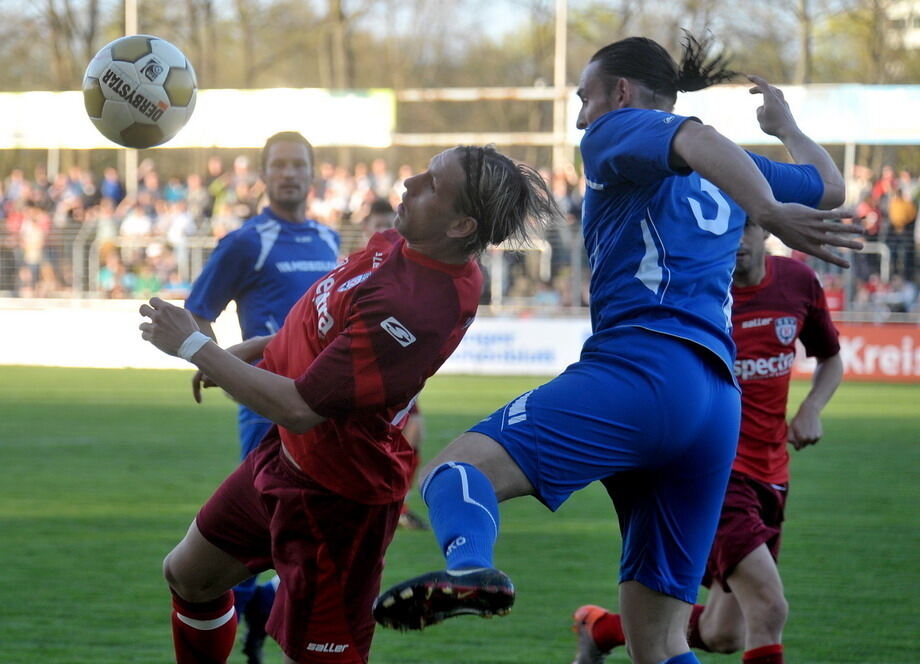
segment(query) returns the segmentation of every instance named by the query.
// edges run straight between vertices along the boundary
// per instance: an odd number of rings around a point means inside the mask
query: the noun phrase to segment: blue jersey
[[[746,215],[736,203],[714,185],[690,170],[678,171],[670,166],[671,141],[681,125],[690,118],[654,110],[626,108],[604,114],[587,129],[581,144],[587,187],[584,202],[583,233],[591,267],[590,302],[594,342],[603,342],[605,331],[624,326],[636,326],[696,342],[716,354],[732,370],[735,349],[731,336],[731,277]],[[776,200],[815,206],[823,195],[823,182],[814,166],[779,163],[748,153],[771,185]]]
[[[261,213],[245,222],[243,226],[222,238],[193,286],[185,305],[188,311],[213,322],[231,300],[235,300],[243,339],[274,333],[280,328],[290,309],[317,279],[336,266],[340,239],[336,232],[312,220],[296,223],[280,219],[267,206]]]

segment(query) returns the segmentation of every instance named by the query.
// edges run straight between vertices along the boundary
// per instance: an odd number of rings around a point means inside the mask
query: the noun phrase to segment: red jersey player
[[[225,663],[234,643],[235,625],[231,587],[255,573],[274,567],[282,581],[266,629],[280,644],[287,662],[361,664],[367,661],[374,625],[370,609],[379,587],[384,552],[392,537],[409,484],[412,450],[399,429],[421,387],[457,346],[475,314],[483,280],[474,259],[487,245],[526,235],[529,224],[546,222],[559,213],[539,174],[489,148],[461,147],[434,156],[427,170],[408,179],[395,224],[314,284],[292,309],[277,335],[247,340],[228,353],[199,332],[189,312],[155,298],[141,307],[143,337],[165,352],[192,361],[208,379],[242,403],[276,423],[256,450],[226,479],[200,511],[185,537],[164,560],[164,573],[173,593],[173,634],[177,663]],[[262,355],[258,366],[247,364]]]
[[[783,664],[781,635],[789,611],[777,565],[789,476],[788,443],[798,450],[818,442],[823,433],[819,415],[840,383],[843,374],[837,332],[831,320],[822,289],[814,272],[804,264],[788,258],[765,255],[766,231],[748,221],[737,255],[733,281],[732,334],[737,346],[735,372],[742,388],[742,414],[739,444],[707,570],[710,592],[707,604],[693,606],[688,637],[691,647],[724,654],[744,650],[742,661],[751,664]],[[599,664],[613,647],[624,643],[619,616],[589,604],[576,610],[574,630],[580,639],[575,664]],[[786,423],[786,409],[796,338],[801,340],[808,355],[818,358],[811,389],[791,421]]]

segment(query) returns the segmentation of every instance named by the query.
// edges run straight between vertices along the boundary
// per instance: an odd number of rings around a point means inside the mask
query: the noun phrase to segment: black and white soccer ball
[[[197,91],[197,79],[193,67],[181,50],[166,40],[151,35],[133,35],[120,38],[104,46],[89,63],[83,79],[83,89],[85,108],[94,125],[105,137],[122,146],[133,148],[146,148],[162,144],[174,137],[190,118],[195,106]]]

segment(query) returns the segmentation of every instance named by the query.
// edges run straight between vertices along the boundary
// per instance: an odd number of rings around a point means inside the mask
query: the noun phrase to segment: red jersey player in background
[[[823,434],[820,414],[842,380],[843,370],[837,332],[832,322],[821,286],[814,272],[802,262],[765,254],[766,231],[748,220],[737,255],[733,281],[732,334],[738,348],[734,371],[742,388],[742,413],[739,443],[704,581],[710,588],[707,604],[693,606],[688,637],[692,648],[721,653],[743,652],[742,661],[760,664],[783,664],[781,638],[789,610],[777,565],[789,478],[789,443],[798,451],[819,441]],[[573,628],[579,640],[575,664],[601,664],[614,646],[625,645],[619,616],[591,604],[575,611]],[[787,425],[786,411],[796,338],[801,340],[808,355],[818,358],[811,389]]]
[[[390,543],[409,484],[413,452],[399,428],[424,383],[455,349],[475,315],[483,281],[474,258],[488,245],[527,235],[528,228],[559,216],[541,175],[488,147],[459,147],[434,156],[427,170],[408,179],[394,229],[375,235],[364,250],[355,253],[313,285],[293,308],[276,336],[249,339],[228,352],[200,333],[190,313],[156,298],[140,308],[142,337],[164,352],[187,359],[235,399],[276,423],[260,444],[224,482],[202,508],[183,539],[164,560],[164,574],[173,593],[173,640],[178,664],[224,663],[232,650],[236,626],[231,587],[252,575],[273,567],[281,580],[266,630],[281,646],[287,663],[367,663],[374,626],[371,608],[379,587],[385,549]],[[262,356],[258,366],[247,363]]]

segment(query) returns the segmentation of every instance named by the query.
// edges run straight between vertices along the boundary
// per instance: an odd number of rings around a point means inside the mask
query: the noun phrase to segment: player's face
[[[576,123],[577,129],[585,129],[600,117],[616,108],[610,91],[607,84],[600,74],[598,62],[592,62],[583,70],[577,92],[582,104]]]
[[[742,278],[762,268],[766,251],[765,242],[769,232],[748,220],[745,226],[736,256],[735,276]]]
[[[467,216],[457,210],[458,195],[466,183],[466,176],[461,163],[461,151],[455,148],[436,155],[429,164],[428,169],[406,179],[404,184],[406,189],[396,213],[395,228],[411,243],[431,242],[443,240],[446,232],[452,221]]]
[[[263,175],[270,203],[285,208],[295,208],[304,203],[311,185],[312,175],[312,165],[309,160],[309,154],[306,146],[300,143],[280,141],[271,145],[268,152]]]

